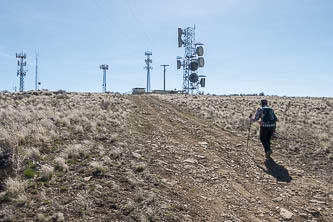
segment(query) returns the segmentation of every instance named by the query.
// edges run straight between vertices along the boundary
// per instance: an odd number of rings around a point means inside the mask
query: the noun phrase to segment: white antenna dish
[[[204,67],[205,63],[205,61],[203,57],[199,57],[198,60],[199,67]]]
[[[196,48],[196,52],[198,56],[203,56],[204,52],[204,50],[202,46],[200,46]]]
[[[201,77],[200,82],[201,87],[205,87],[205,78],[202,78]]]
[[[181,28],[178,28],[178,47],[182,47],[183,43],[182,37],[183,31]]]
[[[177,69],[180,69],[181,67],[181,61],[179,60],[177,60]]]

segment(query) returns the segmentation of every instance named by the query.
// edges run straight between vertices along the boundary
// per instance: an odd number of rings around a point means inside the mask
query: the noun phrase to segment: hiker
[[[249,118],[250,118],[252,122],[258,121],[260,119],[259,123],[260,125],[260,139],[263,145],[265,152],[266,159],[271,157],[269,156],[273,153],[272,152],[270,145],[270,141],[273,134],[275,130],[276,126],[277,117],[275,116],[274,111],[271,107],[268,107],[268,102],[266,99],[262,99],[264,100],[261,100],[261,107],[257,109],[256,114],[255,112],[255,116],[252,120],[252,114],[250,114]]]

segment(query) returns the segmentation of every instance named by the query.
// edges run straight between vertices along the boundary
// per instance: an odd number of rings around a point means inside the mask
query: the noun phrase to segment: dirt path
[[[277,154],[273,154],[271,161],[264,162],[262,148],[256,143],[252,142],[248,154],[246,150],[246,138],[242,138],[225,131],[211,123],[198,118],[170,104],[163,102],[152,96],[132,96],[131,99],[136,105],[134,120],[133,133],[135,140],[142,144],[141,152],[151,160],[149,164],[150,171],[160,176],[170,195],[174,195],[174,202],[169,205],[176,205],[184,212],[182,221],[278,221],[282,220],[301,221],[333,221],[333,186],[320,178],[313,177],[293,166],[283,165],[283,159]]]

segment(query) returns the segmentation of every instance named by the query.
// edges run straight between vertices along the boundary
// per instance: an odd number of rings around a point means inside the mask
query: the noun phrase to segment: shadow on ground
[[[277,164],[272,158],[266,159],[265,164],[265,165],[267,169],[262,168],[264,172],[276,178],[278,180],[276,181],[287,182],[291,182],[292,178],[289,174],[288,170],[282,165]]]

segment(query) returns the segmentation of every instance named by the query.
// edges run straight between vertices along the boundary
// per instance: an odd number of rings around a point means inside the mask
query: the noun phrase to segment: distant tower
[[[26,58],[26,54],[22,52],[20,54],[16,53],[16,58],[18,58],[18,65],[17,76],[21,77],[20,78],[20,84],[19,91],[22,92],[24,91],[24,77],[26,76],[26,72],[28,72],[22,67],[26,66],[26,61],[24,61]]]
[[[108,70],[108,65],[104,64],[102,65],[100,65],[100,69],[104,70],[103,71],[103,85],[102,83],[103,89],[104,94],[106,91],[106,70]]]
[[[165,90],[165,79],[166,67],[170,65],[163,64],[165,65],[159,65],[164,67],[164,82],[163,87],[164,85],[164,92]]]
[[[146,64],[145,68],[147,71],[147,92],[151,92],[150,76],[150,71],[153,67],[150,66],[150,63],[152,63],[152,59],[150,57],[152,54],[152,52],[148,51],[146,51],[145,54],[147,57],[147,59],[145,59]]]
[[[184,57],[177,56],[177,69],[183,68],[183,91],[188,94],[194,91],[198,91],[200,87],[205,87],[205,75],[198,75],[198,68],[204,67],[205,61],[203,56],[204,52],[203,45],[202,43],[195,43],[195,26],[193,27],[188,27],[184,29],[178,27],[178,47],[185,47],[185,52]]]
[[[39,82],[38,81],[38,52],[36,52],[36,59],[35,57],[36,61],[35,74],[35,91],[38,91]]]

